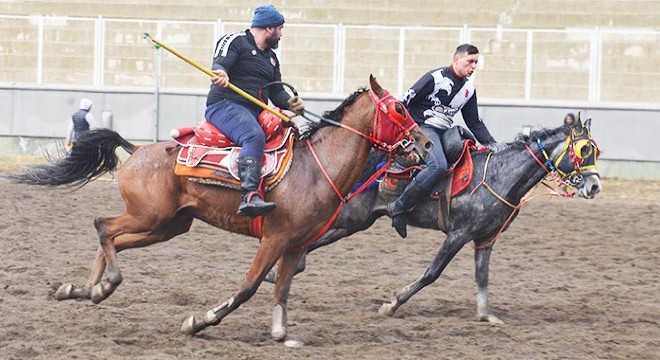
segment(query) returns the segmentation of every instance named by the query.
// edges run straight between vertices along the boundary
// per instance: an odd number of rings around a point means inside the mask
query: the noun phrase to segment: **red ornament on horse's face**
[[[403,104],[397,101],[392,101],[387,107],[390,118],[400,124],[401,124],[405,121],[409,114]]]

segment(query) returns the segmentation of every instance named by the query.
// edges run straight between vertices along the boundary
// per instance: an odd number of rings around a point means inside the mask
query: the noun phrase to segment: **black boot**
[[[429,192],[423,188],[416,179],[413,179],[407,186],[401,195],[392,202],[388,204],[388,209],[392,218],[392,226],[402,238],[407,238],[407,225],[406,212],[412,209],[422,196]]]
[[[238,209],[238,214],[253,217],[264,215],[272,211],[277,207],[273,202],[265,202],[257,191],[260,180],[261,164],[261,159],[246,157],[238,159],[240,182],[241,180],[242,200]]]

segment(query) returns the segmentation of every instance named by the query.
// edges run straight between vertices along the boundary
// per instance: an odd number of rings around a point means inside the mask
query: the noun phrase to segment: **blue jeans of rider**
[[[231,141],[242,147],[239,158],[256,158],[260,160],[263,155],[265,144],[265,134],[257,119],[259,114],[245,105],[231,100],[222,100],[208,106],[205,113],[206,119],[210,122],[226,135]]]
[[[448,163],[441,144],[441,137],[445,130],[426,125],[421,125],[420,127],[431,141],[434,145],[430,156],[426,162],[427,167],[416,176],[416,179],[419,184],[425,191],[430,192],[435,184],[444,176],[448,169]]]

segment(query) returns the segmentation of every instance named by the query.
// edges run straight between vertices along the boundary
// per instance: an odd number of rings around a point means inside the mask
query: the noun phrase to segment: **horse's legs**
[[[466,242],[464,234],[458,234],[452,231],[447,237],[431,264],[427,268],[423,275],[416,281],[406,286],[398,292],[394,300],[390,303],[384,303],[379,310],[380,314],[392,316],[397,309],[423,288],[432,283],[438,278],[444,269]]]
[[[495,324],[503,324],[503,322],[493,314],[490,306],[488,292],[489,270],[489,263],[492,250],[492,245],[482,248],[475,249],[474,257],[475,261],[475,278],[477,285],[477,315],[481,321],[488,322]],[[476,241],[476,245],[488,243],[486,241]]]
[[[207,327],[217,325],[229,314],[238,308],[243,303],[250,299],[255,293],[268,272],[284,253],[289,243],[286,241],[263,238],[244,280],[236,294],[221,304],[207,311],[203,316],[192,315],[182,322],[181,330],[184,334],[193,335]]]
[[[331,244],[339,240],[355,233],[366,229],[374,223],[377,217],[372,218],[374,219],[369,219],[367,223],[362,224],[359,228],[347,228],[331,229],[322,236],[321,238],[310,244],[306,252],[300,259],[295,269],[294,276],[304,271],[306,267],[306,255],[317,249]],[[274,268],[269,271],[269,272],[264,280],[270,283],[275,283],[278,276],[278,270]]]
[[[126,249],[151,245],[155,243],[166,241],[189,230],[193,220],[189,215],[178,213],[173,219],[157,221],[148,221],[128,214],[124,214],[117,217],[95,219],[95,225],[99,234],[101,248],[97,254],[97,258],[89,282],[96,281],[91,292],[91,298],[94,303],[99,303],[111,295],[123,280],[117,261],[116,253]],[[103,260],[107,268],[107,279],[101,279]],[[98,253],[103,253],[104,257],[99,262]]]
[[[96,257],[92,266],[92,270],[89,278],[87,282],[84,286],[80,287],[70,283],[64,284],[60,286],[55,294],[55,298],[58,300],[77,299],[91,299],[91,288],[101,280],[105,267],[105,254],[101,246],[97,251]]]
[[[287,305],[289,290],[298,265],[306,253],[306,249],[302,248],[294,251],[285,253],[280,260],[278,270],[279,275],[274,290],[274,296],[275,304],[273,308],[272,326],[271,335],[274,340],[279,341],[283,340],[287,335]]]

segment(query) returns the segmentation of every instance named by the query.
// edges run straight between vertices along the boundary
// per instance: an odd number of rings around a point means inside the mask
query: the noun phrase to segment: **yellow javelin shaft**
[[[144,33],[144,38],[148,41],[158,46],[163,48],[204,73],[211,77],[215,77],[218,76],[209,69],[204,67],[193,60],[186,57],[167,45],[151,37],[148,33]],[[236,86],[228,82],[228,87],[235,92],[253,103],[270,112],[286,122],[290,120],[287,116],[280,113],[266,104],[252,96]]]

